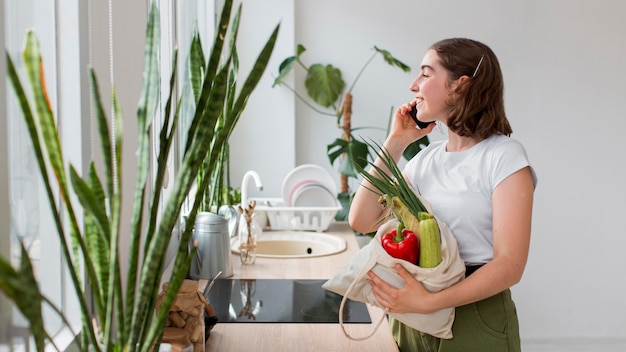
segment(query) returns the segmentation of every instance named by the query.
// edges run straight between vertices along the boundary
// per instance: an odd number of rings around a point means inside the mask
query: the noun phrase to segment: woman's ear
[[[467,75],[463,75],[453,82],[452,87],[453,91],[454,91],[458,93],[463,93],[467,87],[469,83],[470,79]]]

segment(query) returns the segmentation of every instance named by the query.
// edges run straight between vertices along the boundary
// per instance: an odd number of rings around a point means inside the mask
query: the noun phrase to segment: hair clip
[[[475,77],[482,62],[484,58],[484,55],[482,55],[478,63],[472,76],[473,77]]]

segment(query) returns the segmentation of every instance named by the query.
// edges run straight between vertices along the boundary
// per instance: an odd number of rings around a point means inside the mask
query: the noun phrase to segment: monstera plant
[[[48,196],[62,250],[62,255],[78,300],[83,323],[81,331],[82,350],[99,351],[149,351],[160,343],[168,311],[188,271],[195,249],[188,250],[192,226],[202,198],[197,196],[187,219],[187,226],[180,240],[170,277],[164,277],[165,254],[184,202],[197,179],[201,165],[210,170],[218,164],[220,155],[250,96],[264,72],[274,47],[279,27],[275,27],[238,94],[234,92],[234,78],[237,74],[235,42],[241,10],[240,5],[231,22],[232,0],[227,0],[224,5],[208,61],[199,54],[197,43],[193,45],[190,54],[194,64],[203,69],[203,81],[195,82],[197,90],[193,120],[186,131],[177,131],[180,109],[183,102],[173,97],[177,56],[175,52],[169,95],[163,115],[165,119],[162,127],[151,125],[158,106],[159,69],[156,55],[159,45],[159,12],[155,2],[151,2],[147,25],[142,92],[136,117],[138,125],[137,176],[134,194],[123,195],[120,187],[122,135],[119,128],[111,135],[100,96],[96,74],[89,70],[102,152],[104,175],[99,175],[92,161],[87,175],[82,175],[71,165],[66,165],[46,87],[38,40],[35,31],[28,31],[23,57],[31,94],[27,94],[12,59],[7,55],[8,76],[22,110]],[[28,255],[23,246],[20,264],[14,268],[8,259],[0,257],[0,289],[15,305],[27,319],[38,351],[43,351],[50,336],[43,328],[42,304],[51,304],[41,293]],[[167,162],[176,133],[186,134],[187,141],[171,195],[163,206],[159,203]],[[148,195],[151,148],[151,134],[157,134],[160,142],[152,193]],[[120,205],[122,196],[134,199],[132,222],[127,230],[120,221]],[[130,234],[129,258],[119,258],[119,240],[121,233]],[[164,299],[158,310],[155,305],[162,278],[170,281]],[[202,194],[212,186],[210,177],[204,175],[197,184],[197,193]],[[129,260],[125,291],[122,283],[120,260]],[[122,117],[113,92],[115,125],[120,127]],[[55,200],[55,188],[60,193],[60,203]],[[94,302],[93,314],[87,302]],[[83,214],[82,225],[78,217],[79,212]],[[159,216],[158,209],[162,207],[165,211]],[[91,293],[85,294],[87,284]]]
[[[282,85],[293,91],[298,98],[318,113],[335,117],[337,126],[341,129],[341,137],[327,145],[327,154],[331,164],[339,162],[339,171],[341,175],[341,192],[338,196],[343,208],[336,216],[336,220],[347,220],[348,212],[353,194],[349,188],[348,178],[357,178],[359,173],[356,169],[363,168],[367,165],[367,161],[373,154],[367,143],[354,138],[353,132],[364,127],[352,127],[352,91],[364,71],[377,56],[381,55],[386,63],[405,72],[410,72],[410,67],[394,57],[389,51],[373,46],[373,53],[361,68],[354,80],[347,90],[345,82],[342,77],[342,70],[330,64],[315,63],[308,66],[302,61],[302,56],[306,49],[303,45],[298,44],[296,55],[288,57],[281,62],[278,76],[275,80],[273,86]],[[300,67],[306,71],[305,86],[309,100],[305,99],[295,88],[287,85],[283,80],[296,65]],[[403,155],[409,159],[417,153],[424,146],[429,144],[428,137],[424,137],[410,145]],[[321,110],[310,104],[310,100],[321,107]]]

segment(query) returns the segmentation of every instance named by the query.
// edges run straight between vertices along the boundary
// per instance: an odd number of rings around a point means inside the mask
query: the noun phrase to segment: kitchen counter
[[[336,323],[316,323],[312,324],[300,323],[219,323],[212,329],[205,351],[325,351],[374,351],[378,352],[399,351],[387,325],[384,321],[374,335],[363,341],[354,341],[344,335],[340,325]],[[257,257],[255,264],[242,266],[237,254],[233,254],[233,278],[242,279],[328,279],[358,251],[359,247],[354,234],[346,223],[332,223],[326,233],[339,236],[347,242],[346,250],[338,254],[319,257],[290,259]],[[354,337],[368,336],[384,313],[381,309],[368,305],[368,309],[372,322],[371,324],[345,324],[346,330]],[[200,280],[200,288],[206,287],[207,280]]]

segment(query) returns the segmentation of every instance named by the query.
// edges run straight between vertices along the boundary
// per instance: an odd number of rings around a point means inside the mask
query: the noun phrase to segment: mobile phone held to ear
[[[418,120],[416,116],[417,114],[417,110],[416,105],[413,105],[411,111],[410,109],[409,114],[415,122],[420,129],[424,128],[434,122],[423,122]]]

